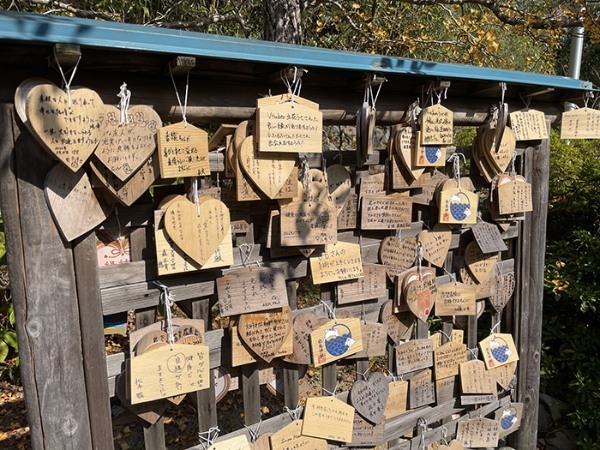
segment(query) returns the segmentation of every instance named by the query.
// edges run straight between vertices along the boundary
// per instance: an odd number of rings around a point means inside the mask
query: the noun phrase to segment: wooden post
[[[548,139],[543,141],[538,145],[525,151],[525,175],[532,188],[533,211],[527,214],[520,235],[519,256],[517,260],[517,276],[516,301],[515,325],[522,328],[516,337],[516,343],[519,353],[517,396],[518,401],[524,403],[524,411],[521,426],[513,438],[515,447],[521,449],[536,449],[539,399],[543,293],[547,211],[548,205],[550,143]],[[547,127],[550,133],[550,122]]]
[[[9,262],[9,271],[19,344],[21,370],[33,449],[92,448],[89,413],[82,357],[81,334],[73,258],[70,244],[64,243],[56,227],[46,203],[44,192],[44,180],[49,169],[56,163],[24,128],[19,131],[13,119],[12,106],[3,104],[0,110],[0,129],[2,138],[0,146],[0,188]]]
[[[299,399],[299,389],[298,385],[299,379],[299,372],[297,364],[287,363],[283,363],[283,370],[284,401],[286,406],[291,409],[295,409],[298,405]],[[297,292],[298,282],[295,280],[288,280],[286,283],[289,305],[292,310],[297,309]]]

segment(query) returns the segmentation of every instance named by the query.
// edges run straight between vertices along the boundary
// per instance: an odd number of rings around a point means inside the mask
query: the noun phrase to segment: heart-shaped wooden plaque
[[[310,333],[328,321],[326,318],[318,318],[313,312],[300,312],[293,318],[293,354],[284,358],[285,361],[300,364],[305,364],[307,365],[311,363]]]
[[[92,188],[89,178],[83,170],[75,173],[70,170],[62,164],[56,164],[48,173],[45,180],[45,195],[51,212],[57,226],[66,240],[69,242],[91,230],[106,220],[112,211],[114,203],[106,199],[97,197]]]
[[[335,165],[328,166],[326,170],[329,195],[336,206],[338,213],[342,210],[352,190],[352,187],[350,174],[344,166],[340,164],[333,164]]]
[[[417,238],[406,238],[402,239],[396,236],[387,236],[382,240],[379,251],[379,257],[382,263],[386,268],[388,277],[393,281],[397,275],[409,269],[415,261],[416,255]]]
[[[417,145],[417,137],[411,126],[401,128],[396,134],[394,141],[394,147],[403,164],[414,180],[418,180],[425,170],[424,168],[417,168],[414,163],[415,149]]]
[[[29,126],[38,141],[66,166],[73,172],[77,172],[92,154],[98,145],[104,133],[105,125],[104,105],[100,97],[96,92],[89,89],[82,88],[71,90],[70,96],[63,90],[52,84],[42,84],[32,88],[26,100],[26,110]]]
[[[358,414],[368,421],[376,425],[380,423],[383,419],[389,393],[389,380],[382,373],[378,372],[370,377],[367,381],[361,380],[355,381],[350,391],[350,396],[351,402]]]
[[[381,322],[386,325],[388,335],[395,344],[399,344],[401,339],[406,339],[410,337],[414,324],[414,318],[410,312],[405,312],[397,314],[394,313],[394,301],[389,299],[382,307],[380,317]]]
[[[240,315],[238,326],[238,332],[241,338],[248,347],[257,355],[265,361],[270,362],[275,356],[285,341],[292,329],[292,315],[290,307],[282,307],[284,308],[263,312]]]
[[[230,226],[230,218],[229,211],[226,205],[220,201],[209,197],[200,197],[198,206],[184,198],[175,199],[166,210],[164,218],[166,232],[179,248],[201,266],[209,260],[221,243],[227,234]]]
[[[238,155],[240,165],[242,169],[246,174],[262,192],[270,198],[274,198],[281,190],[287,181],[296,163],[296,154],[274,153],[273,152],[266,154],[257,152],[253,136],[249,136],[243,142]]]
[[[423,272],[423,275],[421,279],[416,279],[408,282],[404,290],[404,296],[409,309],[421,321],[425,322],[431,313],[436,300],[437,286],[437,282],[435,276],[430,273]]]
[[[486,283],[490,277],[498,260],[498,254],[486,254],[482,253],[478,245],[475,241],[471,241],[467,246],[465,250],[465,262],[470,272],[477,281],[481,284]]]
[[[444,264],[451,244],[452,236],[452,230],[446,225],[440,224],[436,224],[432,230],[423,230],[420,234],[419,232],[418,240],[422,245],[422,250],[423,258],[432,264],[438,267],[442,267]]]
[[[511,297],[514,291],[516,283],[515,280],[514,273],[505,273],[507,274],[496,275],[491,281],[491,294],[489,298],[491,304],[497,312],[501,312]]]

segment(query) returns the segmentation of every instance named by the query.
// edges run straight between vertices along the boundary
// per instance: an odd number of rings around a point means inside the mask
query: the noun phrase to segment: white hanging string
[[[458,152],[454,152],[447,160],[447,162],[453,162],[453,167],[454,177],[457,183],[458,189],[461,189],[461,181],[460,168],[461,156],[466,165],[466,158],[463,153]]]
[[[333,308],[328,305],[325,301],[321,300],[320,301],[327,313],[329,319],[334,320],[336,319],[335,310],[335,305]]]
[[[426,419],[422,418],[419,418],[418,422],[418,426],[421,430],[419,448],[421,450],[425,450],[425,434],[428,430],[427,423]]]
[[[422,280],[422,263],[423,259],[422,252],[422,245],[419,241],[415,247],[416,255],[417,266],[418,272],[419,280]]]
[[[300,164],[299,176],[300,176],[303,187],[304,188],[305,196],[308,196],[309,192],[310,184],[311,180],[310,179],[310,168],[308,160],[306,156],[304,155]]]
[[[171,309],[174,303],[174,298],[168,287],[163,284],[159,281],[152,282],[160,289],[160,301],[164,304],[165,316],[165,320],[167,328],[168,341],[171,347],[174,343],[174,336],[172,318],[172,311]]]
[[[490,335],[494,334],[494,330],[500,330],[501,322],[502,321],[498,321],[490,330]]]
[[[204,450],[206,450],[211,447],[214,443],[214,441],[218,438],[220,431],[219,427],[212,427],[207,431],[198,433],[198,437],[201,444]]]
[[[475,358],[473,359],[478,359],[478,348],[470,349],[472,348],[467,348],[467,351]]]
[[[63,85],[68,97],[68,106],[71,107],[71,91],[70,87],[73,80],[79,64],[81,60],[81,54],[79,57],[74,67],[65,73],[62,68],[59,61],[57,56],[54,53],[55,60],[62,79]],[[71,70],[71,76],[67,82],[66,75]]]
[[[284,407],[284,411],[288,413],[292,421],[296,421],[300,419],[301,406],[300,405],[298,401],[296,408],[292,409],[287,406]]]
[[[250,426],[246,425],[243,426],[247,429],[249,436],[250,434],[250,439],[251,443],[254,443],[258,439],[262,423],[262,419],[261,419],[254,429]]]
[[[254,246],[254,243],[243,243],[238,246],[238,248],[240,253],[241,261],[243,266],[246,267],[251,257]]]
[[[187,126],[187,117],[186,119],[189,85],[189,79],[190,73],[188,70],[186,77],[185,95],[183,104],[182,104],[176,83],[174,78],[170,66],[169,71],[170,76],[176,95],[177,100],[181,111],[182,111],[182,120]]]
[[[120,99],[118,107],[120,111],[120,123],[121,125],[129,123],[129,118],[127,114],[130,102],[131,96],[131,91],[127,89],[127,85],[124,81],[120,87],[120,91],[117,95]]]
[[[448,435],[448,431],[445,425],[442,425],[442,438],[444,445],[448,446],[449,445],[447,439]]]
[[[336,384],[334,388],[333,392],[323,387],[322,386],[322,390],[331,396],[335,397],[336,396],[336,392],[338,388],[338,384]]]

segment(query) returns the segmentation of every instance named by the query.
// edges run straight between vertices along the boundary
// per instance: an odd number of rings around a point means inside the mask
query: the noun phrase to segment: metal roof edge
[[[1,11],[0,16],[0,40],[51,43],[69,43],[92,47],[124,49],[158,53],[293,65],[305,67],[319,67],[385,73],[406,74],[447,79],[472,79],[577,90],[592,90],[593,86],[591,82],[561,76],[532,73],[447,63],[440,63],[402,58],[287,44],[139,25],[68,17]]]

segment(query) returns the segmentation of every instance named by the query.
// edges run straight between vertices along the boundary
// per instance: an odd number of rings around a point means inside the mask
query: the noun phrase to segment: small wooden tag
[[[326,170],[327,174],[327,180],[329,196],[337,208],[338,213],[343,209],[350,194],[351,194],[352,190],[351,176],[347,169],[342,164],[333,164],[335,165],[328,166]]]
[[[465,394],[496,394],[497,390],[495,381],[490,373],[486,368],[484,362],[479,360],[471,360],[471,361],[460,363],[460,370],[462,393]]]
[[[288,306],[288,298],[283,269],[249,266],[226,274],[216,280],[220,312],[223,317],[261,311]]]
[[[171,346],[167,345],[131,359],[131,403],[133,404],[170,397],[190,392],[206,389],[210,387],[209,349],[207,345],[189,345],[176,343]]]
[[[369,380],[358,380],[354,382],[350,391],[350,397],[351,403],[359,414],[365,419],[371,423],[377,425],[383,420],[385,408],[389,394],[389,381],[382,373],[378,372],[370,376]]]
[[[352,358],[366,358],[370,359],[375,357],[384,356],[387,350],[387,328],[385,324],[374,322],[367,322],[363,321],[361,324],[361,329],[363,344],[363,350],[349,357]]]
[[[489,370],[489,371],[493,378],[503,389],[508,390],[515,374],[518,362],[516,361],[509,363]]]
[[[334,244],[325,245],[325,251],[319,256],[309,258],[309,261],[314,285],[337,281],[341,281],[359,278],[363,276],[363,266],[360,251],[360,245],[340,241]]]
[[[205,131],[185,122],[181,122],[158,129],[158,141],[160,170],[162,178],[190,177],[210,175],[210,168],[208,152],[208,135]]]
[[[360,320],[355,318],[332,320],[313,331],[310,336],[313,364],[317,367],[349,356],[363,350],[362,333]]]
[[[270,440],[271,450],[287,450],[291,449],[304,450],[327,450],[327,441],[324,439],[314,437],[310,437],[302,434],[303,424],[304,420],[296,420],[271,435]]]
[[[486,254],[482,253],[478,245],[474,240],[467,245],[465,252],[465,262],[471,274],[479,283],[483,284],[487,282],[493,272],[498,260],[498,254]]]
[[[292,329],[292,316],[291,309],[287,306],[280,309],[264,312],[245,314],[241,315],[238,322],[238,332],[243,341],[250,349],[267,362],[269,362],[277,355],[279,350],[286,340]]]
[[[168,336],[166,332],[166,322],[160,321],[134,331],[130,333],[129,339],[130,353],[131,357],[142,354],[146,351],[148,347],[156,343],[168,343]],[[172,318],[172,323],[175,342],[185,343],[186,337],[194,336],[193,344],[204,344],[204,320],[196,319]]]
[[[176,199],[165,211],[165,230],[174,243],[179,247],[199,265],[203,266],[214,253],[230,230],[230,220],[229,211],[225,204],[217,200],[207,197],[201,197],[196,205],[186,199]]]
[[[478,206],[478,196],[472,192],[466,190],[455,188],[441,191],[439,206],[439,222],[449,224],[475,224],[477,220]]]
[[[329,202],[303,201],[292,202],[282,206],[280,215],[281,227],[281,246],[323,245],[337,242],[337,212],[335,207]]]
[[[414,151],[413,159],[417,167],[444,167],[446,163],[446,157],[447,146],[443,145],[429,145],[417,144]]]
[[[586,107],[562,113],[561,131],[560,138],[563,139],[595,139],[600,138],[600,111]]]
[[[544,113],[540,111],[532,109],[525,109],[527,110],[516,111],[509,114],[511,126],[517,141],[526,141],[544,139],[548,139],[548,132]]]
[[[457,440],[467,447],[475,448],[486,447],[497,447],[499,438],[499,423],[495,420],[483,418],[478,418],[459,421],[457,427]]]
[[[495,413],[495,419],[499,425],[499,436],[503,437],[517,430],[520,426],[523,413],[524,403],[511,403],[499,409]]]
[[[458,375],[460,364],[467,361],[467,352],[466,345],[453,342],[449,342],[434,350],[434,364],[435,370],[434,372],[436,380]]]
[[[91,230],[106,220],[112,211],[114,206],[113,202],[96,196],[87,175],[84,171],[74,172],[62,164],[58,164],[50,169],[44,182],[44,191],[47,202],[57,227],[60,231],[65,240],[69,242]]]
[[[363,278],[341,282],[337,286],[337,299],[339,305],[354,303],[366,300],[387,297],[388,293],[386,282],[386,269],[384,265],[370,264],[363,264]]]
[[[294,363],[307,365],[311,363],[310,333],[321,325],[322,319],[317,317],[313,312],[299,312],[293,319],[293,354],[285,357],[285,361]]]
[[[344,205],[344,207],[340,210],[338,210],[337,223],[337,227],[338,231],[341,230],[353,229],[357,227],[358,195],[352,192],[348,196]]]
[[[162,126],[162,122],[157,112],[149,106],[141,105],[132,106],[127,109],[128,122],[120,123],[120,110],[113,106],[105,105],[106,123],[105,131],[95,152],[95,156],[122,182],[128,179],[149,159],[156,149],[156,130]]]
[[[47,149],[67,167],[73,172],[77,172],[89,158],[100,142],[106,126],[104,105],[100,97],[95,91],[84,88],[72,89],[69,96],[66,92],[53,84],[47,83],[33,87],[27,97],[26,103],[27,125],[40,144]]]
[[[415,339],[396,346],[396,362],[397,372],[399,375],[434,366],[433,365],[433,345],[430,339]]]
[[[434,384],[432,381],[432,372],[429,368],[413,376],[409,381],[409,395],[410,407],[411,409],[430,404],[435,402],[435,397]]]
[[[128,379],[127,372],[124,371],[116,377],[115,384],[115,393],[122,405],[126,409],[136,415],[147,423],[152,424],[156,423],[163,415],[170,404],[166,399],[161,399],[143,403],[131,404],[131,400],[126,396],[129,389],[127,385]]]
[[[351,444],[355,446],[367,446],[371,447],[375,445],[380,445],[384,443],[384,435],[385,417],[378,425],[373,425],[364,419],[357,413],[355,413],[354,418],[352,439]]]
[[[239,202],[243,202],[263,200],[269,200],[269,197],[260,190],[250,179],[242,169],[237,174],[235,183],[236,189],[236,200]],[[296,201],[300,200],[301,184],[298,180],[298,169],[295,165],[288,178],[274,198],[281,202]]]
[[[422,279],[416,279],[407,283],[405,288],[403,290],[404,297],[409,308],[414,315],[420,320],[425,322],[431,313],[436,300],[437,292],[437,284],[436,277],[429,272],[423,271]]]
[[[290,175],[296,164],[296,155],[292,154],[280,153],[258,154],[253,137],[249,136],[243,142],[238,156],[240,167],[258,188],[269,198],[274,198],[277,196],[288,180]]]
[[[388,387],[389,391],[389,395],[384,414],[385,418],[390,419],[399,415],[407,411],[408,395],[408,381],[391,381]]]
[[[436,403],[439,405],[455,399],[459,394],[458,389],[457,376],[453,376],[445,378],[436,380],[435,383],[436,399]]]
[[[451,282],[438,287],[435,304],[435,314],[438,316],[471,315],[476,314],[476,288],[467,284]]]
[[[290,101],[271,105],[261,105],[257,109],[258,148],[260,152],[297,153],[301,151],[305,153],[322,153],[322,132],[323,124],[322,113],[316,109],[305,106],[295,101]]]
[[[423,230],[418,236],[418,240],[422,246],[422,250],[423,258],[432,264],[438,267],[442,267],[444,264],[451,244],[452,236],[452,230],[446,225],[440,224],[436,224],[432,230]]]
[[[380,317],[381,322],[386,325],[388,335],[395,344],[399,344],[401,339],[406,339],[410,338],[414,324],[414,316],[409,312],[400,313],[398,314],[394,313],[394,301],[389,299],[382,307]]]
[[[474,237],[482,253],[496,253],[508,250],[497,226],[488,222],[480,221],[471,227]]]
[[[304,420],[302,428],[302,434],[308,436],[316,437],[339,442],[351,442],[352,438],[355,409],[351,406],[334,397],[309,397],[306,401],[306,405],[304,411]]]
[[[437,104],[423,108],[421,112],[421,136],[420,141],[422,145],[433,145],[437,144],[446,145],[451,145],[453,142],[453,112],[440,104]]]
[[[237,367],[258,362],[262,359],[241,339],[238,331],[238,327],[235,325],[231,327],[231,363],[232,367]],[[282,345],[273,357],[275,358],[284,357],[293,353],[293,337],[291,331],[286,338]],[[268,381],[265,381],[261,384],[264,384]]]
[[[396,133],[394,142],[395,149],[399,156],[401,161],[413,180],[417,180],[423,173],[425,169],[421,168],[422,169],[417,168],[415,162],[415,151],[418,144],[417,137],[417,133],[414,132],[412,127],[408,126],[407,127],[403,127]]]
[[[361,230],[395,230],[403,228],[410,228],[412,220],[412,199],[405,195],[396,194],[376,196],[372,195],[368,196],[363,196],[361,210]]]
[[[369,175],[360,179],[359,192],[360,192],[359,199],[359,204],[364,196],[376,196],[379,194],[385,194],[385,173],[376,173],[378,174]]]
[[[210,446],[207,450],[251,450],[251,448],[246,435],[242,435],[238,436],[232,438],[220,441]]]
[[[416,257],[417,238],[406,238],[402,239],[395,236],[387,236],[382,240],[379,251],[379,257],[381,262],[386,268],[388,276],[393,282],[396,276],[412,267]]]
[[[514,133],[509,127],[505,127],[501,137],[499,146],[497,143],[496,129],[490,129],[485,132],[483,137],[482,144],[483,147],[481,151],[489,164],[492,171],[497,174],[505,172],[513,158],[516,148],[516,141]]]
[[[497,188],[498,204],[498,209],[500,215],[529,212],[533,210],[532,197],[532,185],[524,181],[514,180],[503,184],[499,184]]]
[[[518,353],[511,334],[505,333],[500,333],[496,334],[492,334],[478,343],[483,355],[485,364],[488,369],[494,368],[515,361],[519,359]]]
[[[516,283],[514,273],[510,272],[505,274],[498,274],[492,277],[490,284],[491,284],[491,293],[489,299],[491,304],[496,311],[500,313],[511,298],[515,288]]]

